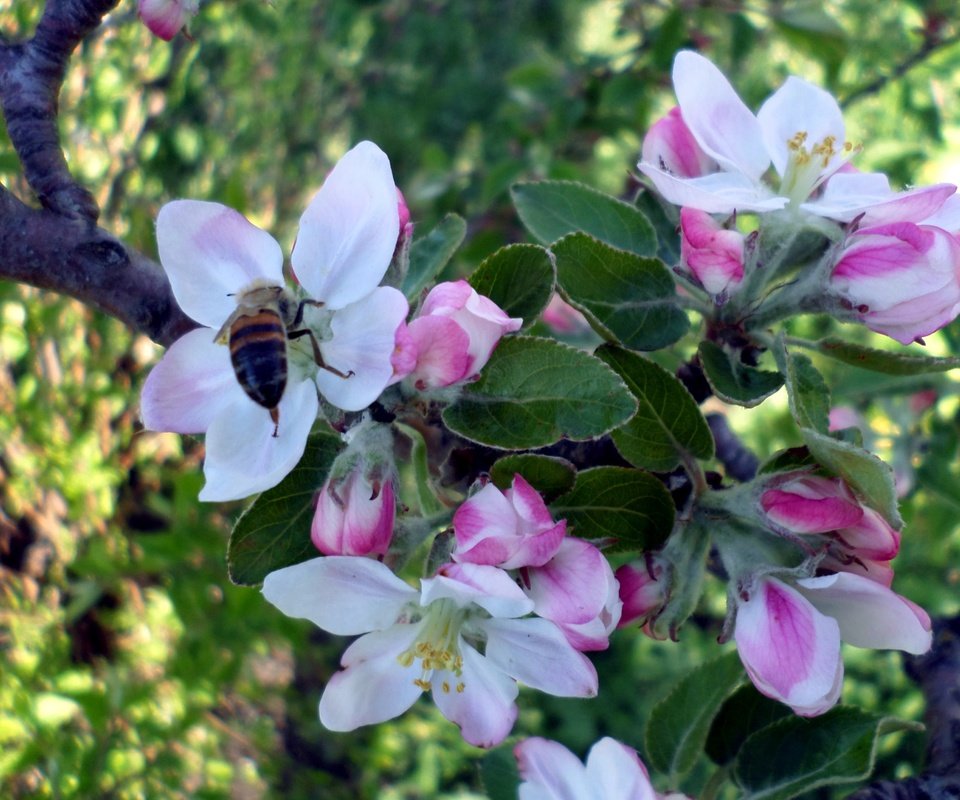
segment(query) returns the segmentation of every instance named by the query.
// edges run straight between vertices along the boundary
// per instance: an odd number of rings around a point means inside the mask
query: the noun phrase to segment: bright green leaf
[[[689,321],[684,311],[677,303],[676,287],[671,275],[662,262],[655,258],[646,258],[614,248],[585,234],[577,233],[563,238],[552,247],[556,260],[558,285],[566,299],[583,313],[600,335],[632,349],[655,350],[676,342],[688,329]]]
[[[511,189],[511,196],[523,223],[541,243],[549,245],[568,234],[582,231],[611,246],[640,255],[653,255],[657,248],[656,236],[651,224],[637,208],[582,184],[564,181],[516,183]]]
[[[465,386],[461,398],[443,411],[443,420],[451,430],[473,441],[504,449],[528,449],[549,445],[563,438],[581,440],[601,436],[626,421],[636,411],[636,402],[621,379],[600,360],[580,350],[549,339],[525,336],[513,336],[502,339],[477,382]]]
[[[704,341],[699,345],[698,353],[701,365],[708,382],[715,395],[725,402],[749,408],[758,405],[778,390],[784,384],[784,378],[779,372],[762,370],[732,360],[726,351],[714,342]]]
[[[228,575],[233,582],[240,585],[259,585],[271,571],[299,563],[317,554],[309,533],[314,509],[314,496],[323,484],[341,445],[340,437],[328,431],[317,431],[310,436],[303,456],[296,468],[278,485],[260,494],[238,519],[231,533],[227,553]]]
[[[714,718],[724,702],[744,679],[743,666],[736,652],[730,652],[698,667],[686,675],[652,711],[645,731],[645,746],[650,766],[669,775],[671,784],[676,784],[694,765],[702,753]]]
[[[505,490],[511,486],[515,474],[519,473],[538,492],[548,498],[555,497],[571,489],[575,482],[577,471],[573,464],[563,458],[534,454],[523,453],[508,455],[496,461],[489,470],[493,481],[501,490]]]
[[[525,328],[532,324],[550,301],[555,282],[555,270],[550,254],[538,245],[514,244],[500,249],[482,261],[468,281],[477,292],[489,298],[511,317],[523,319]]]
[[[759,731],[748,738],[737,756],[733,774],[745,800],[786,800],[821,786],[852,783],[866,779],[873,771],[879,737],[900,730],[918,730],[918,724],[892,718],[883,718],[852,707],[840,707],[814,718],[790,716]]]
[[[650,550],[658,548],[668,537],[673,526],[675,511],[671,496],[662,483],[650,474],[638,470],[616,467],[597,467],[579,471],[573,489],[550,505],[554,518],[566,518],[570,530],[578,537],[587,539],[612,538],[617,540],[617,548]]]
[[[466,222],[456,214],[448,213],[426,236],[414,240],[410,249],[410,263],[401,289],[410,302],[415,302],[422,290],[430,284],[448,262],[463,241],[467,229]]]
[[[622,377],[638,402],[638,412],[627,423],[613,432],[612,437],[618,449],[625,458],[637,467],[660,471],[670,471],[688,457],[708,459],[714,455],[714,441],[707,423],[696,402],[683,384],[666,369],[634,352],[610,345],[603,345],[595,353]]]

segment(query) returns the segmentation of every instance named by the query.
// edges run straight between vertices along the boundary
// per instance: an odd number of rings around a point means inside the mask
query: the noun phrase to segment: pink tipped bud
[[[761,497],[761,507],[771,521],[777,525],[793,533],[825,533],[858,524],[864,515],[863,509],[842,480],[805,475],[785,482],[774,488],[766,490]]]
[[[357,467],[344,480],[334,485],[329,479],[320,491],[311,530],[313,544],[326,555],[364,556],[369,555],[385,555],[392,539],[395,514],[395,498],[391,480],[373,482]]]
[[[146,26],[157,36],[167,41],[171,40],[187,23],[198,11],[199,4],[198,0],[138,0],[138,13]]]
[[[743,280],[744,249],[745,237],[737,231],[725,229],[707,213],[685,206],[680,212],[681,228],[681,263],[711,295],[730,294]]]
[[[873,331],[889,336],[903,344],[908,344],[938,330],[955,318],[960,310],[960,242],[951,234],[941,228],[903,222],[882,225],[858,231],[849,237],[849,244],[839,255],[830,279],[830,290],[852,309],[856,309],[863,323]]]
[[[642,147],[642,161],[663,169],[678,177],[685,178],[698,177],[717,170],[717,166],[713,159],[702,150],[681,116],[680,107],[674,107],[670,112],[652,125],[645,136]]]
[[[399,234],[397,248],[400,249],[412,240],[413,234],[414,226],[411,220],[411,215],[403,194],[399,188],[397,188],[399,223]]]
[[[615,575],[620,587],[620,598],[624,604],[618,628],[634,624],[644,625],[650,617],[661,609],[666,599],[666,587],[663,578],[663,568],[652,559],[649,563],[645,561],[636,561],[617,568]]]

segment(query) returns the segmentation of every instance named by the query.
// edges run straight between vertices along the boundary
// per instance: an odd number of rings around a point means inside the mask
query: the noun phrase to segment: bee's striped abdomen
[[[231,359],[238,381],[250,398],[267,409],[274,409],[282,397],[287,378],[286,333],[281,317],[275,310],[261,308],[256,314],[239,316],[230,327],[229,344]]]

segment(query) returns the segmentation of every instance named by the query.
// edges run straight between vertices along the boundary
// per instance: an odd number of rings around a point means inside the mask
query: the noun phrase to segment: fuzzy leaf
[[[444,216],[440,221],[426,236],[414,240],[411,246],[409,267],[401,289],[411,303],[415,303],[421,291],[433,281],[457,250],[464,239],[467,229],[466,222],[458,215],[450,213]]]
[[[237,585],[259,585],[267,574],[275,570],[302,562],[318,554],[311,540],[310,528],[314,511],[314,496],[323,484],[341,446],[340,437],[328,431],[319,431],[311,434],[300,462],[280,484],[260,494],[238,519],[231,533],[227,550],[228,576]]]
[[[644,257],[617,249],[583,233],[575,233],[563,238],[552,247],[556,260],[558,286],[565,299],[584,314],[598,333],[606,339],[636,350],[657,350],[675,342],[688,330],[689,322],[685,312],[678,304],[674,280],[664,264],[656,258]]]
[[[750,408],[758,405],[778,390],[784,384],[784,378],[779,372],[757,369],[732,360],[724,349],[714,342],[702,341],[699,347],[698,353],[701,365],[710,386],[716,396],[725,402]]]
[[[907,376],[949,371],[960,367],[960,357],[933,357],[909,351],[890,351],[867,347],[838,339],[828,338],[813,342],[797,341],[800,346],[811,348],[824,355],[852,366],[885,374]]]
[[[657,248],[656,235],[652,225],[637,208],[585,185],[566,181],[543,181],[514,184],[511,188],[511,196],[521,219],[530,232],[542,243],[548,245],[570,233],[582,231],[614,247],[641,255],[653,255]]]
[[[580,350],[549,339],[526,336],[512,336],[502,340],[485,367],[479,380],[465,387],[459,400],[444,410],[442,419],[451,430],[473,441],[503,449],[528,449],[549,445],[564,438],[578,440],[599,437],[626,421],[636,411],[636,402],[621,379],[600,360]]]
[[[538,245],[515,244],[501,248],[483,260],[470,277],[469,282],[477,292],[488,297],[511,317],[524,319],[524,327],[529,327],[546,307],[552,294],[555,282],[555,271],[551,255]]]
[[[616,467],[596,467],[579,472],[573,489],[551,504],[550,509],[556,519],[565,518],[573,535],[590,540],[604,538],[615,538],[617,549],[633,549],[650,550],[658,548],[668,537],[673,526],[675,510],[670,494],[661,482],[649,474],[638,470]]]
[[[707,423],[696,402],[683,384],[666,369],[634,352],[610,345],[605,345],[596,350],[596,355],[609,365],[623,378],[639,405],[636,415],[624,425],[613,432],[612,437],[620,453],[635,466],[656,471],[668,471],[678,466],[686,456],[707,460],[714,455],[714,441]]]
[[[508,489],[512,484],[515,474],[519,473],[535,489],[546,498],[551,498],[570,490],[574,484],[577,472],[573,464],[563,458],[524,453],[508,455],[496,461],[490,469],[490,474],[495,485],[502,490]]]
[[[713,721],[705,747],[707,755],[717,764],[724,765],[733,760],[745,740],[753,733],[790,714],[790,708],[759,693],[753,685],[749,683],[740,687],[726,700]]]

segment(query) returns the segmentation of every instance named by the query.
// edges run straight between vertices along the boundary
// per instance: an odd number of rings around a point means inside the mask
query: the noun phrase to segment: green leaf
[[[698,353],[701,365],[708,382],[715,395],[724,402],[749,408],[757,406],[781,387],[785,380],[779,372],[757,369],[733,360],[725,350],[714,342],[704,341],[699,346]]]
[[[449,213],[424,237],[414,240],[411,246],[409,267],[401,289],[410,302],[415,302],[422,290],[430,284],[448,262],[463,241],[467,229],[466,222],[456,214]]]
[[[657,550],[667,538],[673,526],[675,510],[670,494],[661,482],[651,475],[642,471],[618,467],[596,467],[578,472],[573,489],[551,504],[550,508],[556,519],[565,518],[576,536],[587,539],[612,538],[617,540],[617,549]]]
[[[260,494],[238,519],[230,535],[227,552],[228,576],[237,585],[259,585],[267,574],[278,569],[299,563],[317,554],[309,534],[314,508],[314,495],[321,488],[341,446],[340,437],[328,431],[319,431],[311,434],[300,462],[280,484]]]
[[[549,301],[555,285],[555,271],[551,255],[540,246],[525,244],[513,244],[498,250],[482,261],[468,281],[477,292],[489,298],[510,316],[523,318],[525,328],[534,323]]]
[[[541,243],[549,245],[567,234],[582,231],[613,247],[640,255],[653,255],[657,248],[656,236],[651,224],[637,208],[582,184],[564,181],[543,181],[514,184],[511,188],[512,199],[525,226]]]
[[[872,371],[893,375],[907,376],[949,371],[960,367],[960,357],[934,357],[912,352],[890,351],[867,347],[838,339],[826,338],[815,342],[795,341],[798,345],[811,348],[824,355],[852,366]]]
[[[663,700],[652,709],[645,733],[645,748],[650,765],[669,776],[669,783],[674,784],[693,767],[703,750],[714,718],[723,703],[744,679],[744,670],[735,650],[698,667],[684,677]]]
[[[399,422],[395,421],[393,427],[411,441],[411,450],[409,460],[413,467],[415,489],[419,513],[424,516],[431,516],[441,511],[443,507],[432,487],[432,483],[429,468],[427,447],[422,434],[414,428]]]
[[[806,428],[800,428],[801,437],[816,460],[825,467],[840,476],[861,495],[866,504],[876,510],[893,526],[898,529],[904,524],[899,514],[892,467],[871,453],[858,446]]]
[[[549,445],[563,438],[578,440],[599,437],[626,421],[636,411],[636,402],[621,379],[600,360],[580,350],[550,339],[526,336],[513,336],[502,339],[477,382],[465,386],[461,398],[444,410],[442,419],[451,430],[473,441],[503,449],[529,449]]]
[[[916,730],[919,726],[915,723],[874,715],[852,707],[838,707],[818,717],[806,719],[792,715],[750,736],[743,745],[735,761],[733,776],[742,791],[744,800],[786,800],[821,786],[851,783],[866,779],[873,771],[879,737],[898,730]]]
[[[596,355],[613,368],[624,380],[638,402],[638,412],[627,423],[613,432],[612,437],[620,453],[635,466],[656,471],[670,471],[688,457],[708,459],[714,455],[714,441],[709,427],[696,402],[683,384],[666,369],[634,352],[610,345],[605,345],[596,350]]]
[[[499,746],[483,756],[480,762],[480,774],[486,796],[491,800],[516,800],[520,780],[516,760],[511,746]]]
[[[600,335],[632,349],[657,350],[675,342],[687,331],[690,324],[686,314],[678,304],[674,279],[662,262],[655,258],[646,258],[614,248],[583,233],[575,233],[561,239],[552,248],[556,261],[558,284],[565,298],[585,315]]]
[[[829,428],[830,393],[826,382],[807,356],[790,352],[785,349],[781,337],[775,345],[774,352],[779,368],[785,377],[792,416],[801,427],[825,434]]]
[[[710,729],[705,748],[707,755],[717,764],[724,765],[732,761],[747,738],[755,732],[792,713],[790,708],[759,693],[753,685],[749,683],[740,687],[727,699],[714,719]]]
[[[679,220],[679,211],[676,206],[669,204],[654,192],[644,188],[639,193],[635,201],[638,209],[646,216],[653,226],[657,237],[658,245],[657,251],[653,254],[660,258],[665,264],[672,265],[679,263],[680,259],[680,237],[678,232]]]
[[[563,458],[536,454],[512,454],[497,460],[490,469],[491,478],[498,488],[505,490],[511,486],[515,474],[519,473],[535,489],[546,498],[552,498],[570,490],[574,484],[577,472],[573,464]]]
[[[669,564],[669,572],[665,579],[669,588],[667,603],[650,623],[655,638],[662,639],[670,638],[675,640],[679,629],[696,608],[702,595],[708,557],[716,525],[715,521],[703,521],[696,518],[679,522],[661,551],[661,557]]]

